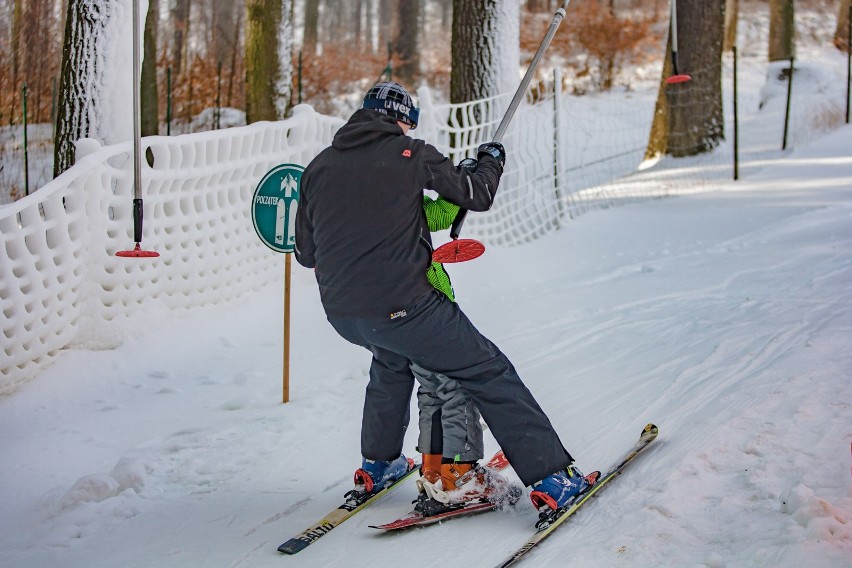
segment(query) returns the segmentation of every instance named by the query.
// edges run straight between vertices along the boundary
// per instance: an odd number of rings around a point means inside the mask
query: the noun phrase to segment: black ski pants
[[[436,291],[429,294],[393,319],[388,318],[328,317],[330,323],[344,339],[369,350],[373,356],[365,399],[361,436],[362,455],[368,459],[392,460],[400,455],[409,418],[410,401],[414,383],[411,363],[458,381],[476,406],[522,482],[528,486],[569,465],[573,460],[562,444],[550,421],[518,375],[512,364],[500,349],[478,331],[457,305]]]

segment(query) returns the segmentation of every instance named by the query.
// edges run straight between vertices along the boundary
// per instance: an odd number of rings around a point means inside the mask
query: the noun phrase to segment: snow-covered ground
[[[852,557],[852,480],[849,463],[852,429],[852,127],[846,126],[767,165],[766,169],[707,193],[591,212],[544,239],[512,249],[492,249],[476,261],[449,268],[462,306],[478,326],[508,353],[584,470],[607,468],[650,420],[658,424],[662,434],[654,447],[592,505],[556,533],[524,562],[534,566],[618,567],[701,566],[844,567]],[[199,309],[156,325],[136,340],[110,351],[69,350],[34,380],[0,402],[0,566],[130,567],[343,566],[433,559],[468,566],[495,565],[523,541],[537,516],[526,499],[515,509],[392,535],[378,535],[368,526],[405,512],[415,492],[413,483],[355,517],[295,557],[281,557],[275,547],[339,503],[359,462],[359,421],[370,355],[338,338],[324,319],[312,273],[293,265],[292,401],[281,405],[283,276],[236,307]],[[416,423],[407,434],[406,452],[414,453]]]

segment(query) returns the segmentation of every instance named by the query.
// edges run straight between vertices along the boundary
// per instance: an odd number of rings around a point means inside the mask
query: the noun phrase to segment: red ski
[[[415,526],[422,526],[437,523],[458,516],[469,515],[478,512],[483,512],[493,510],[502,506],[502,504],[487,502],[474,503],[466,504],[457,509],[434,515],[426,516],[417,511],[412,511],[405,516],[386,524],[380,525],[370,525],[370,528],[380,529],[387,531],[397,530]]]

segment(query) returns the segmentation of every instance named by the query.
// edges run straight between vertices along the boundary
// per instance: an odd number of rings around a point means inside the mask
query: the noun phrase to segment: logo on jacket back
[[[407,158],[411,157],[412,154],[410,149],[406,149],[402,152],[402,156]]]

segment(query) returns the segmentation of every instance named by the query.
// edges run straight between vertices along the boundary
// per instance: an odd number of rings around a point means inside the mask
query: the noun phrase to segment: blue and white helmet
[[[419,109],[415,106],[412,98],[402,86],[395,82],[381,82],[374,85],[366,94],[361,108],[373,110],[392,117],[408,125],[413,129],[417,126],[419,119]]]

